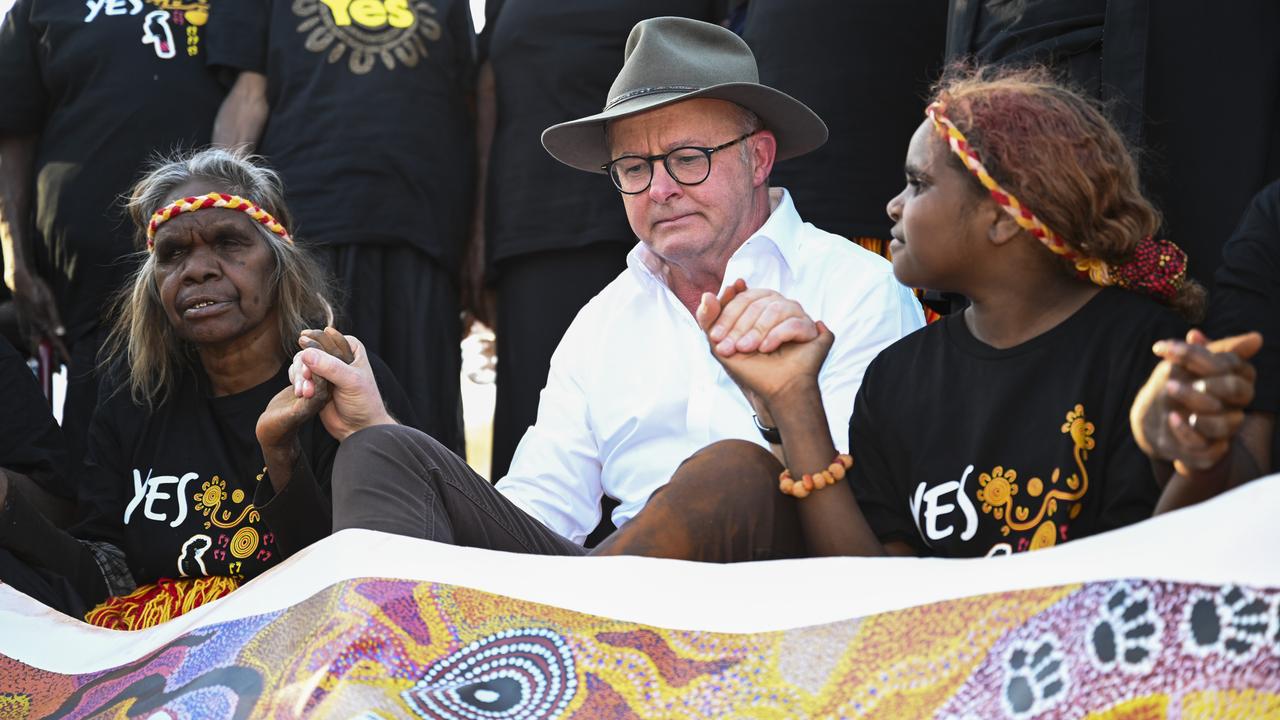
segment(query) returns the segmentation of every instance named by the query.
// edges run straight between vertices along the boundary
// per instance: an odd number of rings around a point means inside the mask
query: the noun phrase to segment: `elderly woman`
[[[331,531],[328,479],[337,443],[315,419],[325,394],[298,400],[287,376],[288,360],[299,347],[316,347],[349,361],[356,359],[336,331],[305,331],[329,321],[328,289],[318,266],[293,242],[276,175],[225,150],[207,150],[159,165],[135,186],[128,207],[148,249],[130,286],[121,297],[107,348],[107,379],[91,427],[85,475],[80,482],[81,521],[66,535],[26,507],[22,495],[0,481],[0,547],[43,576],[61,599],[60,609],[75,614],[146,584],[127,602],[113,602],[89,614],[89,620],[118,627],[137,627],[167,618],[226,592]],[[397,416],[410,416],[393,378],[374,360]]]

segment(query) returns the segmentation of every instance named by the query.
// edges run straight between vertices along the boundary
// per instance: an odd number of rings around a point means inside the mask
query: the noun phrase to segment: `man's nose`
[[[681,192],[682,187],[668,172],[664,162],[657,161],[652,164],[652,178],[648,191],[652,200],[656,202],[663,202]]]

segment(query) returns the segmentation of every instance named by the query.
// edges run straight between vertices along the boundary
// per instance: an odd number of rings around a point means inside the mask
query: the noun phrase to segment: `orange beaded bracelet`
[[[807,497],[811,492],[834,484],[845,477],[847,470],[853,466],[853,458],[847,454],[838,454],[829,466],[825,469],[813,474],[804,474],[799,481],[794,480],[789,469],[784,469],[779,478],[779,488],[782,493],[798,498]]]

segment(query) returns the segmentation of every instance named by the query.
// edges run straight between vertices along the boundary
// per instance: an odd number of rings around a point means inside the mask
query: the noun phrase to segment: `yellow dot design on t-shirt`
[[[1026,498],[1039,501],[1038,509],[1016,504],[1015,499],[1019,492],[1018,473],[1014,469],[997,466],[987,473],[980,473],[976,495],[983,512],[1002,522],[1001,533],[1006,536],[1013,532],[1035,531],[1028,548],[1033,550],[1054,545],[1057,541],[1058,527],[1049,517],[1056,513],[1061,503],[1071,503],[1069,518],[1075,519],[1081,511],[1080,501],[1088,493],[1089,479],[1085,463],[1089,452],[1095,448],[1096,442],[1093,436],[1096,429],[1093,423],[1088,421],[1082,404],[1077,404],[1066,415],[1059,431],[1072,439],[1073,455],[1078,471],[1062,479],[1060,468],[1054,468],[1047,484],[1039,477],[1033,477],[1025,482]]]
[[[238,559],[244,559],[249,557],[257,550],[260,540],[258,531],[249,525],[238,529],[233,536],[230,542],[229,548],[231,555]]]
[[[195,510],[207,518],[203,528],[208,529],[213,526],[225,529],[234,528],[247,519],[250,523],[257,522],[260,516],[254,505],[247,503],[232,520],[232,510],[222,508],[222,504],[228,500],[227,482],[215,474],[211,479],[202,483],[201,490],[193,495],[195,501]],[[230,495],[232,503],[239,506],[246,498],[245,493],[237,487]]]

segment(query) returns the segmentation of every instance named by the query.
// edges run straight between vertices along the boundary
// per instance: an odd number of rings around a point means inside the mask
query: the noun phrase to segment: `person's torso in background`
[[[788,188],[802,217],[822,229],[846,237],[888,238],[891,225],[884,207],[904,186],[902,167],[910,137],[923,118],[925,95],[941,68],[948,8],[943,0],[750,0],[743,35],[756,57],[762,83],[792,95],[810,107],[826,122],[830,131],[828,143],[813,152],[775,165],[770,184]]]
[[[467,105],[474,74],[474,34],[467,2],[458,0],[271,0],[266,65],[271,112],[259,149],[282,174],[300,238],[316,243],[410,242],[450,266],[456,262],[470,215],[468,202],[474,185],[472,127]]]
[[[10,15],[22,14],[33,47],[26,60],[15,60],[5,51],[4,63],[22,62],[40,88],[43,109],[27,109],[40,137],[35,162],[35,222],[38,270],[53,283],[69,333],[76,336],[83,325],[96,322],[105,300],[118,287],[132,265],[119,257],[134,249],[134,232],[120,201],[153,155],[208,144],[214,118],[227,87],[207,65],[208,22],[219,0],[91,0],[79,3],[33,0],[16,4]],[[38,101],[25,89],[9,88],[34,106]]]

